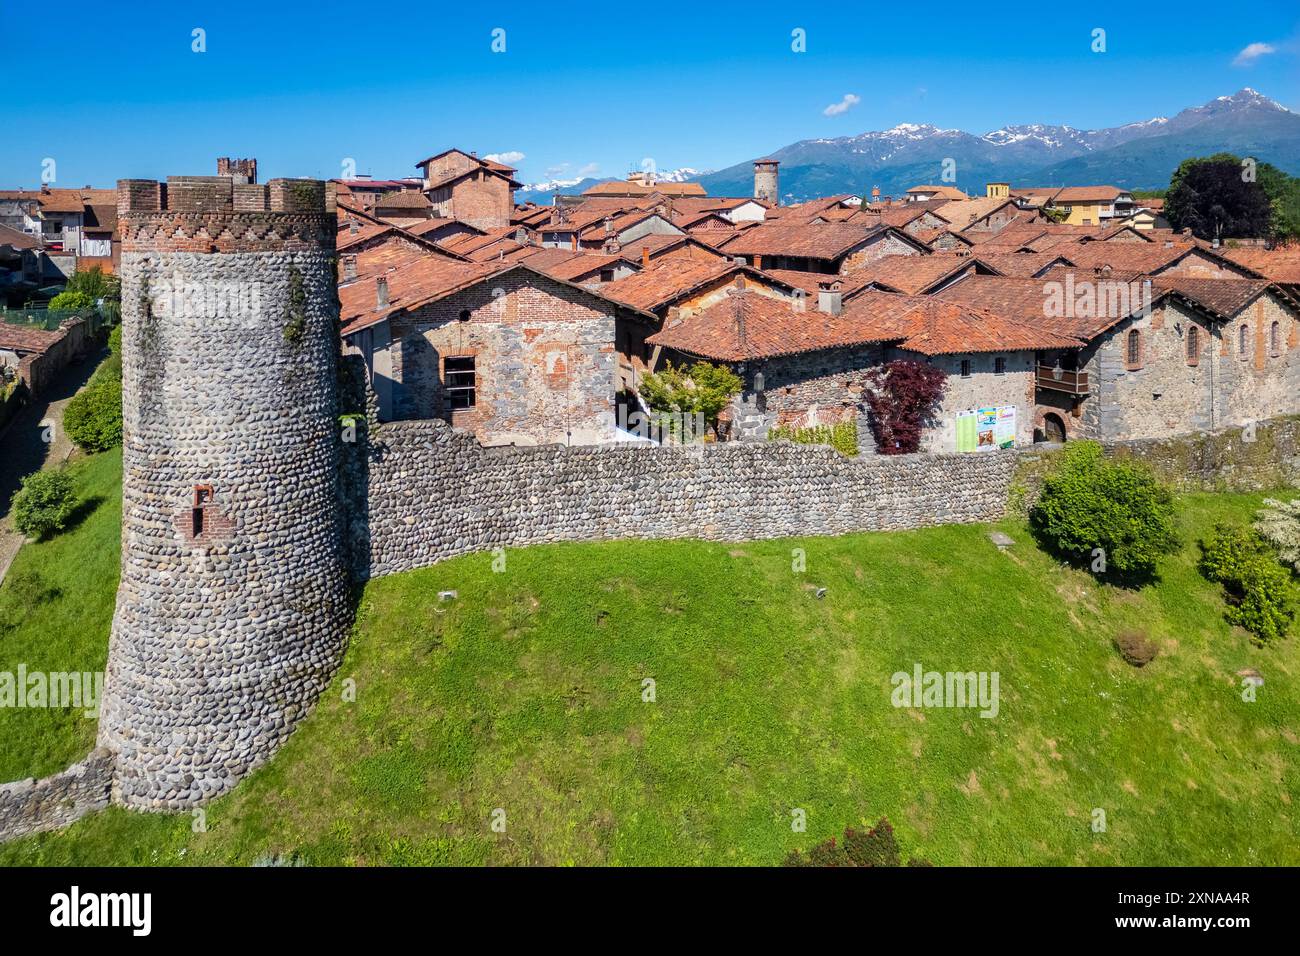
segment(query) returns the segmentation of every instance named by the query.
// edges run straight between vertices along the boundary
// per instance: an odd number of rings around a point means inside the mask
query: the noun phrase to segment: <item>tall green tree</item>
[[[1165,202],[1165,215],[1174,229],[1190,228],[1201,239],[1262,238],[1286,234],[1300,223],[1300,195],[1290,192],[1297,182],[1269,163],[1257,163],[1226,152],[1211,156],[1185,159],[1173,175]]]

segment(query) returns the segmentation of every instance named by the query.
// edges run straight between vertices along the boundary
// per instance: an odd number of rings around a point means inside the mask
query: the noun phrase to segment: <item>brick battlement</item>
[[[149,180],[119,180],[117,193],[119,225],[124,251],[181,251],[203,253],[313,249],[333,250],[336,231],[335,217],[327,202],[325,183],[316,180],[276,179],[265,184],[239,183],[226,176],[171,176],[165,183]]]
[[[118,181],[118,215],[142,213],[215,213],[254,212],[316,214],[325,215],[328,211],[325,183],[318,180],[296,179],[272,179],[267,184],[241,183],[228,176],[172,176],[164,184],[151,180],[126,179]]]

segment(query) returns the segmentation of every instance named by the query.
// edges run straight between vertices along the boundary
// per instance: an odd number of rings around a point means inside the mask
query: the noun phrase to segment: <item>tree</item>
[[[1198,566],[1205,577],[1223,585],[1228,605],[1225,617],[1228,622],[1250,631],[1260,644],[1286,636],[1297,614],[1291,573],[1281,565],[1265,540],[1255,530],[1219,523],[1211,537],[1201,542],[1202,556]]]
[[[638,389],[650,407],[654,411],[701,414],[708,425],[716,430],[718,416],[743,386],[742,380],[726,366],[700,361],[690,366],[674,366],[670,361],[661,372],[644,374]]]
[[[1254,238],[1269,236],[1273,230],[1273,209],[1272,202],[1258,176],[1258,165],[1247,164],[1233,154],[1221,153],[1209,157],[1185,159],[1173,175],[1165,203],[1165,216],[1175,230],[1190,228],[1195,235],[1203,239]]]
[[[69,291],[65,290],[54,296],[49,303],[50,310],[85,311],[92,310],[95,306],[95,301],[86,293],[79,291]]]
[[[1041,542],[1066,558],[1090,568],[1096,576],[1135,586],[1154,576],[1158,559],[1179,549],[1172,495],[1143,463],[1106,460],[1097,442],[1079,442],[1066,445],[1059,468],[1044,480],[1039,499],[1030,512],[1030,526]]]
[[[64,426],[70,439],[87,452],[100,452],[120,444],[122,440],[122,386],[120,378],[106,377],[99,381],[93,382],[79,392],[69,401],[64,414]]]
[[[13,498],[12,507],[15,526],[19,532],[27,536],[39,538],[64,528],[74,511],[75,489],[71,478],[65,471],[37,471],[23,479],[20,489]]]
[[[930,421],[944,394],[947,376],[943,371],[927,363],[908,360],[895,360],[873,370],[868,377],[870,387],[866,398],[871,414],[871,426],[878,450],[881,454],[907,454],[919,451],[924,427]]]
[[[120,280],[115,276],[105,274],[99,266],[93,266],[88,270],[77,270],[67,283],[64,292],[80,292],[88,295],[92,303],[102,299],[113,301],[120,301]]]

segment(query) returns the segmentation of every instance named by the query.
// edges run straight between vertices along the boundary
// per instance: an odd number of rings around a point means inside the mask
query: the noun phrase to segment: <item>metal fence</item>
[[[0,309],[0,322],[11,324],[24,325],[49,331],[57,330],[63,321],[84,316],[92,334],[104,327],[116,324],[120,319],[120,306],[116,303],[106,303],[94,310],[53,310],[41,308],[9,309]]]

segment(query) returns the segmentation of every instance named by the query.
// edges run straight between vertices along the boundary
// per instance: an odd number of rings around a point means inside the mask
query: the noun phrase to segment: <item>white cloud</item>
[[[1233,60],[1233,66],[1247,66],[1252,64],[1259,58],[1276,52],[1276,48],[1270,44],[1262,42],[1252,42],[1242,49]]]
[[[561,163],[554,166],[548,167],[545,171],[544,175],[550,179],[557,178],[571,167],[569,163]]]
[[[828,106],[823,110],[823,114],[827,116],[834,116],[842,114],[846,112],[854,106],[861,102],[861,98],[857,94],[849,93],[844,96],[842,100]]]
[[[518,151],[508,151],[500,153],[488,154],[484,157],[491,161],[508,164],[512,163],[516,163],[526,158],[525,153]]]
[[[592,162],[581,167],[577,172],[578,175],[583,178],[594,175],[598,172],[600,167],[598,163]]]

